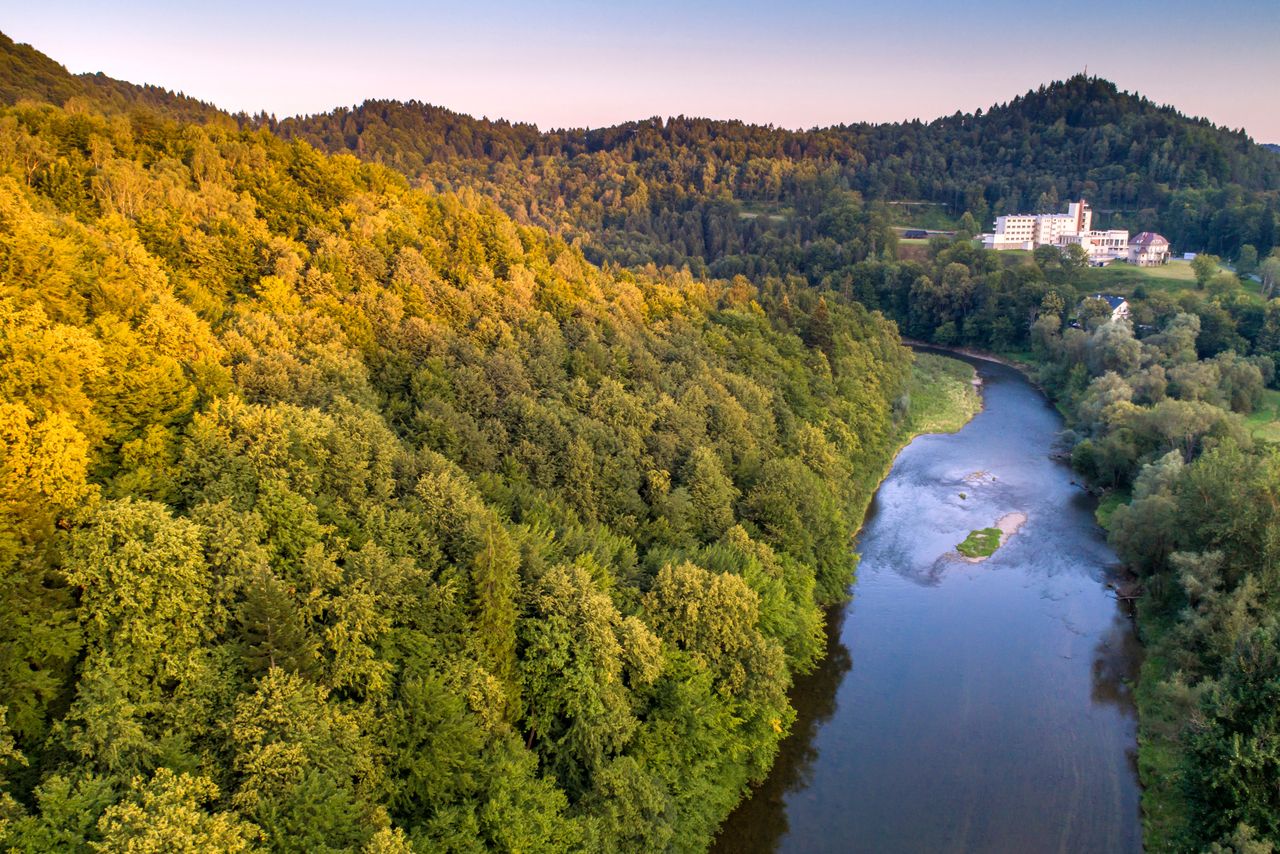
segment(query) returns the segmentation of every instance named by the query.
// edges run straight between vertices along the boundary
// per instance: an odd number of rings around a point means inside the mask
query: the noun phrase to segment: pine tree
[[[806,344],[812,348],[821,350],[830,357],[834,344],[834,328],[825,297],[820,297],[818,302],[810,316],[806,332]]]
[[[308,630],[305,616],[285,584],[265,570],[247,586],[237,617],[244,649],[242,654],[247,673],[251,677],[263,676],[274,667],[305,676],[314,675],[318,665],[318,643]]]

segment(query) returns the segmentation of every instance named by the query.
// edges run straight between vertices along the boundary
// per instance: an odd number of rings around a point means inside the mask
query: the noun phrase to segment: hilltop
[[[0,103],[11,105],[23,100],[46,102],[61,106],[70,99],[81,98],[106,111],[120,112],[140,108],[154,110],[176,120],[206,122],[233,119],[230,115],[210,104],[157,86],[136,84],[114,79],[103,73],[73,75],[65,67],[29,45],[16,43],[4,33],[0,33]]]
[[[905,222],[903,201],[955,227],[966,211],[978,231],[995,215],[1015,210],[1052,210],[1067,199],[1085,196],[1092,202],[1100,226],[1161,231],[1180,247],[1234,256],[1244,242],[1256,245],[1273,231],[1280,181],[1280,158],[1241,132],[1182,114],[1102,79],[1080,75],[1040,87],[990,110],[891,124],[858,123],[803,131],[692,117],[650,118],[605,128],[541,130],[534,125],[476,118],[418,101],[373,100],[321,114],[280,119],[222,113],[211,106],[155,87],[142,87],[98,75],[74,75],[32,48],[3,39],[0,96],[11,103],[19,96],[58,103],[78,95],[115,110],[145,107],[194,121],[230,120],[391,167],[440,192],[472,189],[494,200],[515,220],[545,227],[580,244],[591,260],[626,265],[686,265],[698,273],[729,276],[802,273],[814,284],[836,267],[879,256],[896,241],[888,225]]]

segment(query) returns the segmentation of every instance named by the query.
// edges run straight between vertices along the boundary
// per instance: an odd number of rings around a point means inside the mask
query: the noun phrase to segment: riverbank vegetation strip
[[[956,432],[971,420],[983,407],[976,372],[968,363],[931,353],[916,352],[906,407],[909,413],[906,427],[908,439],[921,434]]]
[[[1025,362],[1068,421],[1064,442],[1074,467],[1103,498],[1098,514],[1116,551],[1134,573],[1143,598],[1137,613],[1146,654],[1137,691],[1145,843],[1150,851],[1236,850],[1280,841],[1280,757],[1271,747],[1280,740],[1280,452],[1272,442],[1277,359],[1280,355],[1280,300],[1263,301],[1228,272],[1174,295],[1154,289],[1130,295],[1131,319],[1117,318],[1088,297],[1091,278],[1055,252],[1041,252],[1013,264],[963,243],[935,244],[908,301],[888,288],[880,296],[914,337],[940,344],[987,347]],[[878,272],[888,281],[904,270]]]

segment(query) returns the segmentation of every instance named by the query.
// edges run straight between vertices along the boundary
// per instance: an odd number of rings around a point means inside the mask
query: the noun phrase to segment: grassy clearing
[[[1262,399],[1258,407],[1245,419],[1245,423],[1254,438],[1270,442],[1280,443],[1280,391],[1269,389],[1264,389]]]
[[[1104,268],[1090,268],[1085,271],[1081,281],[1086,289],[1095,292],[1102,292],[1129,296],[1140,286],[1149,293],[1159,291],[1174,295],[1191,290],[1196,290],[1196,279],[1188,261],[1173,260],[1164,265],[1153,267],[1140,267],[1122,262],[1116,262]],[[1256,293],[1260,287],[1258,282],[1243,282],[1244,290]],[[1219,272],[1225,271],[1224,267],[1219,267]]]
[[[994,553],[1001,543],[1002,531],[995,527],[991,527],[971,531],[964,541],[955,547],[964,556],[970,558],[987,557]]]
[[[906,429],[912,435],[931,433],[948,433],[957,431],[982,409],[981,397],[973,383],[976,374],[972,366],[957,360],[932,354],[917,353],[913,365],[911,385],[909,390],[910,400]]]
[[[755,219],[762,218],[774,222],[782,222],[791,218],[794,214],[794,210],[776,203],[766,202],[739,202],[739,218],[744,219]]]
[[[955,231],[958,226],[959,218],[946,215],[944,207],[930,203],[899,200],[896,204],[887,204],[883,206],[894,226],[906,229],[915,228],[930,230]]]
[[[1195,277],[1189,262],[1178,259],[1161,266],[1149,267],[1139,267],[1120,260],[1102,268],[1089,267],[1082,271],[1079,281],[1080,290],[1092,293],[1100,292],[1130,297],[1139,286],[1149,293],[1158,291],[1174,295],[1197,289]],[[999,254],[1006,267],[1014,267],[1034,263],[1032,252],[1024,250],[1003,250]],[[1246,279],[1242,284],[1244,292],[1260,295],[1260,283]],[[1225,267],[1219,266],[1218,272],[1231,272]]]

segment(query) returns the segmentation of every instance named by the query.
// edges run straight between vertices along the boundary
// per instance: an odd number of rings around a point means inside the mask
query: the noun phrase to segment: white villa
[[[981,235],[984,248],[999,250],[1021,249],[1030,250],[1039,246],[1050,245],[1062,248],[1073,243],[1082,246],[1087,253],[1091,264],[1102,265],[1114,260],[1124,258],[1129,254],[1129,233],[1123,230],[1092,231],[1092,212],[1087,202],[1082,200],[1070,203],[1066,214],[1015,214],[998,217],[995,222],[995,232]]]
[[[1135,237],[1129,245],[1127,256],[1129,263],[1139,266],[1155,266],[1167,263],[1170,257],[1170,245],[1167,239],[1159,234],[1151,232],[1142,232]]]

